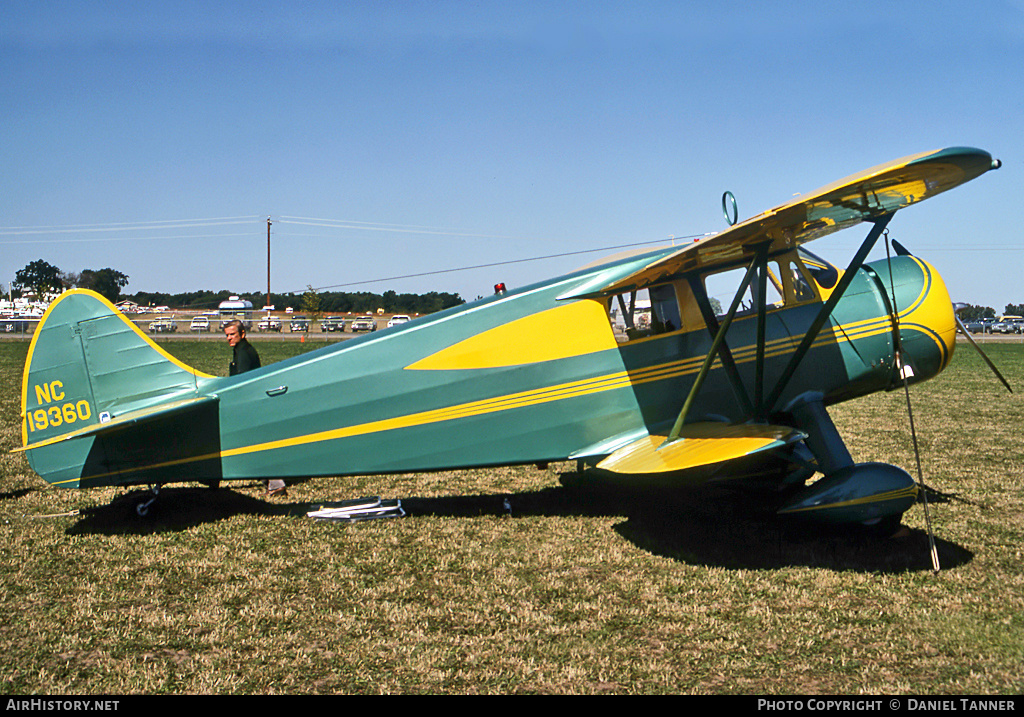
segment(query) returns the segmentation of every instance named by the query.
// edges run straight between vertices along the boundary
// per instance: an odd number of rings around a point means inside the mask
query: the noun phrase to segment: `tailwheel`
[[[157,499],[159,494],[160,485],[155,485],[150,488],[151,497],[141,501],[136,504],[136,512],[139,517],[146,517],[149,513],[150,509]]]

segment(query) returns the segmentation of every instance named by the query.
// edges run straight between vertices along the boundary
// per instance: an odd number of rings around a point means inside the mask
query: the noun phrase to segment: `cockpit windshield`
[[[798,250],[801,259],[804,265],[818,284],[824,289],[832,289],[838,281],[838,271],[835,266],[802,247]]]

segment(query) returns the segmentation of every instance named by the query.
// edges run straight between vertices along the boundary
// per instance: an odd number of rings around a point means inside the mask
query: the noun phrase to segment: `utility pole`
[[[270,252],[271,228],[271,220],[268,215],[267,224],[267,291],[266,306],[271,307],[271,281],[270,277],[271,271],[271,256]]]

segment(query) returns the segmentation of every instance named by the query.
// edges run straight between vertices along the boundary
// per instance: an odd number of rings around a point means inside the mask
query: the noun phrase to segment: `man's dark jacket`
[[[242,338],[233,348],[233,360],[229,366],[229,375],[233,375],[240,374],[253,369],[259,368],[261,365],[260,359],[257,352],[246,339]]]

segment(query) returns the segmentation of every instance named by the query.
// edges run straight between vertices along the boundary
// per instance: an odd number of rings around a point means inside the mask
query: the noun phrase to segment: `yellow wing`
[[[614,452],[596,466],[600,469],[623,474],[645,474],[674,472],[721,463],[764,451],[782,447],[806,438],[806,434],[791,427],[756,424],[731,425],[723,423],[704,422],[688,424],[683,427],[679,439],[666,444],[666,436],[650,435],[635,441]]]
[[[720,233],[686,246],[671,254],[600,287],[587,286],[587,295],[612,294],[653,284],[669,276],[731,262],[748,261],[753,255],[753,247],[770,240],[772,252],[788,249],[851,226],[886,215],[967,182],[1000,165],[990,154],[978,149],[958,147],[913,155],[851,176],[751,218]]]

